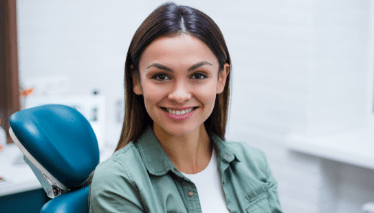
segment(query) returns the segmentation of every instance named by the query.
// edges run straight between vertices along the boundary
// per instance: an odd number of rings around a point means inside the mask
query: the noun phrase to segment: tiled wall
[[[212,17],[221,29],[228,45],[233,65],[232,76],[232,99],[227,138],[236,141],[242,141],[265,151],[274,175],[277,180],[280,199],[284,212],[291,213],[360,212],[360,207],[374,192],[365,188],[372,183],[366,176],[373,172],[357,168],[307,155],[290,152],[284,146],[285,138],[289,133],[298,132],[311,136],[355,128],[364,124],[365,116],[366,98],[369,88],[365,81],[367,77],[369,16],[370,0],[316,0],[210,1],[191,0],[174,2],[188,5],[199,9]],[[164,1],[122,1],[118,0],[104,1],[36,1],[18,0],[19,60],[20,78],[42,75],[51,75],[64,73],[71,78],[69,95],[89,94],[97,87],[107,100],[106,136],[108,145],[112,147],[118,142],[121,124],[116,122],[115,102],[123,99],[123,70],[127,49],[134,32],[147,15]],[[351,172],[355,172],[359,178],[347,177]],[[351,191],[356,191],[360,196],[353,196]]]

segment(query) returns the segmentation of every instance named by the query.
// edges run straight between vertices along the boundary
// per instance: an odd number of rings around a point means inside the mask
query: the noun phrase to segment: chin
[[[193,130],[188,129],[188,127],[182,126],[179,127],[173,126],[169,129],[170,133],[171,134],[175,135],[178,136],[176,135],[180,136],[185,135],[191,132]]]
[[[187,126],[183,126],[169,125],[171,126],[168,125],[164,126],[160,126],[163,130],[164,131],[171,135],[176,136],[183,136],[187,135],[193,131],[195,129],[191,129]]]

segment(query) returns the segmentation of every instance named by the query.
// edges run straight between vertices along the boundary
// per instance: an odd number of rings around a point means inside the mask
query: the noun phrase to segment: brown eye
[[[198,80],[204,80],[202,79],[207,78],[207,76],[201,73],[196,73],[192,76],[198,77],[194,79]]]
[[[163,74],[157,74],[155,75],[151,78],[159,81],[162,81],[167,80],[163,78],[168,77],[167,75]]]

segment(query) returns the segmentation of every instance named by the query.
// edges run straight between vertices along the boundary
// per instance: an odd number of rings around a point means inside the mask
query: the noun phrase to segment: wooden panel
[[[6,131],[7,135],[7,143],[14,143],[11,139],[8,131],[10,126],[9,121],[9,117],[15,112],[20,110],[19,91],[18,66],[17,39],[17,31],[16,8],[16,0],[2,0],[0,4],[0,74],[0,112],[1,124],[2,128]]]

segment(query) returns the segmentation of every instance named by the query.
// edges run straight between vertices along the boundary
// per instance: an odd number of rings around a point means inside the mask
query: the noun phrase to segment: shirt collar
[[[152,129],[152,125],[148,125],[139,138],[135,144],[139,151],[145,166],[151,174],[156,175],[164,175],[170,170],[175,168],[172,162],[163,149],[160,144],[157,138]],[[222,160],[223,161],[230,164],[231,162],[235,160],[240,162],[237,155],[227,145],[220,137],[213,133],[212,138],[211,138],[215,145],[218,157],[218,161]]]

